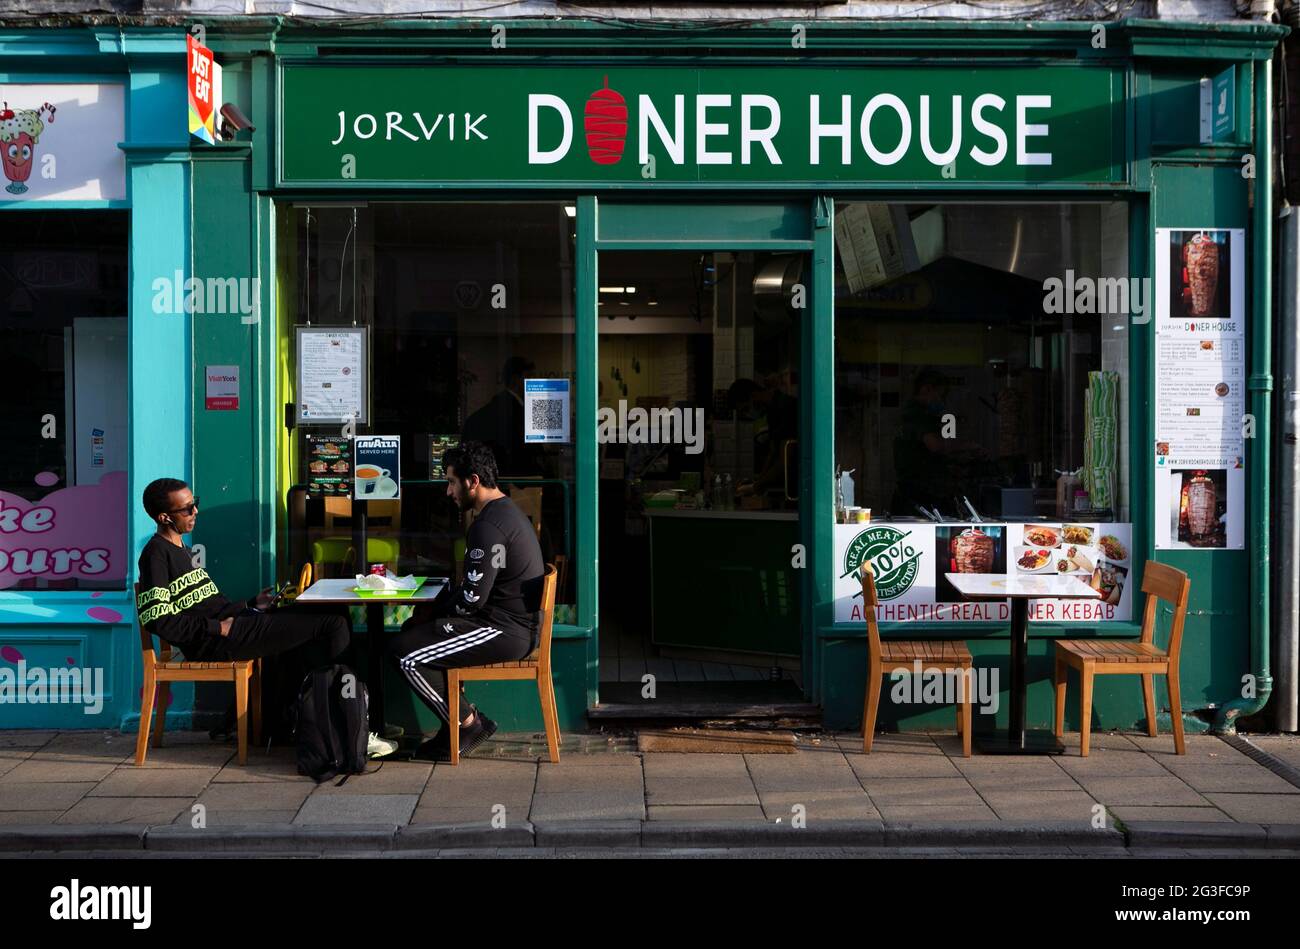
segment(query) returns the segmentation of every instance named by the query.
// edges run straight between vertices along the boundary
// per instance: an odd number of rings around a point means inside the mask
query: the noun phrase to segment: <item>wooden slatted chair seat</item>
[[[923,663],[934,663],[944,666],[958,665],[965,668],[972,664],[972,657],[965,643],[952,641],[881,641],[881,660],[886,663],[912,663],[919,660]]]
[[[901,666],[913,671],[919,661],[921,671],[957,671],[964,674],[957,676],[957,730],[962,742],[964,757],[970,757],[972,744],[972,699],[969,676],[965,674],[972,669],[972,657],[964,641],[881,641],[875,611],[878,601],[874,578],[869,565],[864,562],[860,575],[868,636],[868,667],[863,719],[863,753],[871,752],[882,687],[882,678]]]
[[[160,673],[164,671],[191,671],[221,669],[228,670],[236,663],[228,662],[203,662],[180,660],[172,660],[170,661],[158,661],[155,665],[155,670]]]
[[[1081,641],[1062,641],[1058,643],[1062,652],[1086,662],[1118,662],[1131,663],[1138,662],[1167,664],[1169,655],[1149,642],[1083,640]]]
[[[460,686],[463,681],[493,681],[536,680],[551,763],[559,763],[559,728],[551,665],[552,631],[557,582],[556,565],[548,564],[542,582],[539,627],[539,646],[524,659],[482,665],[447,669],[448,712],[450,735],[451,765],[459,764]]]
[[[232,682],[235,693],[239,765],[246,765],[249,733],[249,717],[254,743],[260,741],[261,721],[261,659],[222,662],[175,659],[172,645],[160,639],[160,648],[155,651],[153,634],[139,622],[139,607],[140,583],[135,583],[134,588],[138,623],[140,631],[144,674],[135,761],[137,767],[145,763],[151,730],[154,747],[162,747],[171,682]],[[160,709],[155,723],[154,705]]]
[[[1063,736],[1068,667],[1079,671],[1081,683],[1080,712],[1080,753],[1085,757],[1089,755],[1094,676],[1101,674],[1134,674],[1140,676],[1149,737],[1157,736],[1154,674],[1166,675],[1176,754],[1185,754],[1179,678],[1179,659],[1191,582],[1184,571],[1149,560],[1143,569],[1142,591],[1146,596],[1140,639],[1124,641],[1091,639],[1056,641],[1053,682],[1055,693],[1054,731],[1057,737]],[[1163,601],[1172,605],[1173,615],[1169,649],[1160,649],[1154,642],[1158,604]]]

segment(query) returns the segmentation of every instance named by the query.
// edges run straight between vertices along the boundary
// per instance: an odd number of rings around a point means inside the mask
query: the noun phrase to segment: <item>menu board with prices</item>
[[[1246,413],[1246,350],[1244,334],[1244,231],[1239,229],[1162,229],[1157,229],[1155,351],[1155,507],[1154,540],[1156,549],[1240,549],[1244,547],[1244,517]]]
[[[352,484],[352,448],[350,439],[333,436],[307,434],[306,439],[306,481],[309,498],[332,497],[349,497]]]
[[[308,425],[368,421],[368,335],[366,327],[296,326],[298,423]]]

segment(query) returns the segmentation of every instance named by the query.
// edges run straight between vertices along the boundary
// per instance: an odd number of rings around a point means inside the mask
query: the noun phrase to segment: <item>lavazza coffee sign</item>
[[[284,66],[280,169],[283,182],[537,181],[560,182],[930,180],[1107,181],[1114,172],[1120,85],[1112,71],[1101,67],[1045,66],[1023,68],[754,68],[528,69],[314,66]]]

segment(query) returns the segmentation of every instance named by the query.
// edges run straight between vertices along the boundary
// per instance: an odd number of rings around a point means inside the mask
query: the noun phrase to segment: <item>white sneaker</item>
[[[396,751],[398,747],[398,743],[380,737],[377,733],[368,732],[368,741],[367,754],[369,758],[377,758],[389,755]]]

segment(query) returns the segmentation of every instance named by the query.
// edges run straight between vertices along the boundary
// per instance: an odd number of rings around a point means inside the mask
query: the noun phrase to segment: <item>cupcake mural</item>
[[[47,123],[53,123],[55,107],[48,102],[34,110],[11,110],[6,101],[0,111],[0,163],[9,182],[5,190],[16,195],[25,193],[28,189],[26,183],[32,171],[35,147]],[[43,122],[42,115],[46,116]]]

